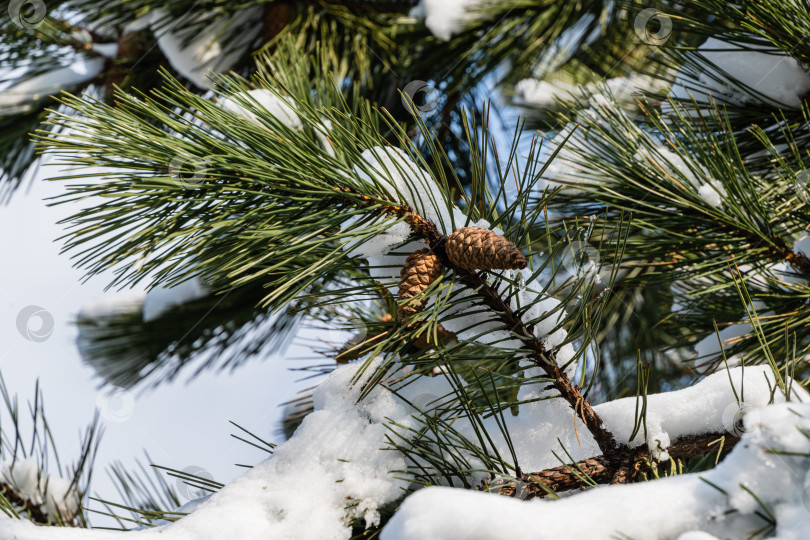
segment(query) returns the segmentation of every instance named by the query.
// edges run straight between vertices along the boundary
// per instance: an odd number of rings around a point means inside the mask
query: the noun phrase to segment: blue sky
[[[233,373],[208,371],[188,383],[182,375],[178,381],[143,392],[135,391],[134,400],[107,405],[106,394],[100,391],[93,370],[82,363],[75,344],[77,331],[72,322],[83,304],[102,295],[111,275],[99,276],[81,284],[82,272],[72,268],[68,255],[59,255],[62,228],[55,223],[78,209],[78,203],[47,207],[44,199],[58,194],[65,188],[62,182],[47,182],[41,179],[57,174],[58,168],[43,166],[30,188],[18,191],[8,205],[0,208],[0,368],[11,393],[19,396],[21,408],[26,410],[38,378],[43,390],[47,414],[62,461],[72,462],[80,453],[80,432],[90,421],[97,406],[119,407],[118,416],[108,414],[94,475],[93,491],[113,500],[117,497],[104,469],[115,459],[133,467],[145,449],[156,463],[178,469],[197,466],[209,472],[218,481],[227,482],[245,470],[233,464],[254,464],[267,455],[229,436],[237,431],[227,421],[234,421],[269,441],[281,442],[277,435],[282,410],[278,405],[292,398],[297,391],[312,385],[311,381],[295,382],[302,376],[288,370],[296,363],[280,357],[255,360]],[[29,306],[40,306],[53,316],[54,330],[44,342],[27,340],[16,326],[18,313]],[[310,351],[293,346],[286,358],[305,355]]]

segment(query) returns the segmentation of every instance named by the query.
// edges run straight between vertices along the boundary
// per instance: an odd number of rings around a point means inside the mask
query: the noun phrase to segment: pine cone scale
[[[399,305],[397,311],[397,316],[400,321],[422,311],[427,302],[427,298],[414,299],[425,291],[443,273],[443,266],[437,255],[429,249],[422,249],[415,252],[408,257],[400,273],[399,294],[398,293]]]
[[[448,258],[453,265],[459,268],[470,270],[520,269],[526,268],[526,259],[513,243],[493,231],[476,227],[465,227],[457,230],[448,237],[445,248]]]

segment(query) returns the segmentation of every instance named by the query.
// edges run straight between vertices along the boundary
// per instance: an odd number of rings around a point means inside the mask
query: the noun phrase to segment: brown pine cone
[[[527,264],[524,256],[512,242],[490,230],[476,227],[465,227],[457,230],[449,236],[445,247],[447,255],[452,264],[459,268],[470,270],[518,269],[524,269]]]
[[[416,300],[411,300],[425,291],[443,272],[443,266],[437,255],[429,249],[425,248],[415,252],[408,257],[400,273],[401,277],[399,287],[397,317],[400,322],[422,310],[427,302],[427,297]]]
[[[290,22],[292,9],[290,0],[276,0],[265,5],[263,16],[263,25],[262,36],[265,43],[270,41],[282,32]]]

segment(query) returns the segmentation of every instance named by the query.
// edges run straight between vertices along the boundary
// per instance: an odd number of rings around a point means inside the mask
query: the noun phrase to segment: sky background
[[[133,395],[110,399],[108,391],[99,391],[99,380],[91,368],[83,364],[75,343],[77,329],[73,322],[82,305],[103,295],[113,274],[99,275],[82,284],[83,272],[72,268],[68,254],[59,255],[63,227],[56,223],[92,201],[48,207],[45,199],[62,193],[66,182],[42,180],[59,174],[56,166],[43,166],[35,179],[17,192],[7,206],[0,206],[0,351],[0,368],[10,394],[19,396],[20,409],[27,412],[37,379],[43,391],[46,413],[63,464],[74,462],[80,455],[80,434],[92,419],[96,408],[100,408],[104,427],[91,491],[111,500],[119,500],[105,470],[116,459],[132,470],[147,450],[154,463],[180,470],[195,466],[209,472],[217,481],[228,482],[246,470],[233,464],[255,464],[268,455],[229,436],[239,431],[228,423],[230,419],[270,442],[280,442],[281,404],[293,397],[297,391],[312,385],[312,381],[300,381],[303,375],[288,370],[299,365],[289,359],[312,354],[308,349],[293,345],[282,358],[277,356],[253,360],[234,372],[208,371],[187,383],[187,375],[150,391],[135,389]],[[39,306],[52,315],[55,329],[47,339],[38,342],[26,339],[17,326],[18,314],[29,306]],[[3,409],[0,427],[6,430],[8,415]],[[30,330],[36,332],[40,321],[32,319]]]

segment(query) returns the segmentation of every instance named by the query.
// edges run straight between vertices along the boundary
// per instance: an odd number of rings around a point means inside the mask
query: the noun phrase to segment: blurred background
[[[282,405],[311,384],[301,380],[305,375],[289,370],[297,366],[292,358],[312,354],[308,348],[292,345],[284,355],[264,355],[234,371],[204,371],[190,382],[187,375],[159,386],[128,390],[101,390],[101,382],[94,369],[83,363],[77,345],[77,315],[85,304],[114,293],[103,290],[113,277],[107,273],[83,282],[83,273],[73,268],[69,255],[60,255],[61,243],[57,239],[65,233],[58,221],[76,211],[81,203],[49,207],[47,199],[64,191],[64,183],[42,180],[59,172],[52,166],[45,165],[35,172],[37,178],[16,194],[13,203],[0,209],[0,276],[0,370],[10,393],[18,397],[23,433],[30,433],[29,402],[34,403],[37,382],[45,398],[45,412],[59,456],[68,463],[81,455],[81,433],[98,409],[103,428],[92,492],[106,499],[116,499],[116,486],[106,473],[113,462],[120,461],[128,468],[135,468],[136,461],[156,464],[179,470],[196,469],[194,474],[225,483],[245,471],[235,464],[253,465],[268,454],[230,436],[245,434],[228,422],[232,421],[270,442],[281,442]],[[169,478],[181,497],[193,498],[201,494],[178,479]],[[43,309],[25,321],[27,326],[20,330],[17,318],[31,305]],[[7,410],[3,410],[1,428],[5,428],[10,420]],[[103,524],[105,519],[94,515],[93,522]]]

